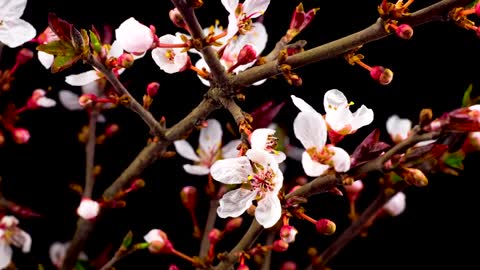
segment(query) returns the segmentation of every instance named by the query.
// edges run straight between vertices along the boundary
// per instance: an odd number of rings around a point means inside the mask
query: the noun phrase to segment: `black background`
[[[463,92],[472,83],[475,95],[479,86],[478,68],[480,43],[474,32],[464,30],[451,23],[436,22],[417,27],[411,40],[407,41],[391,36],[364,46],[361,50],[367,64],[390,67],[396,75],[390,85],[382,86],[370,79],[368,72],[356,66],[351,66],[339,57],[298,69],[305,85],[298,87],[289,86],[283,79],[271,79],[261,86],[246,89],[247,100],[240,105],[248,112],[268,100],[288,102],[275,120],[289,129],[298,110],[288,101],[291,94],[302,97],[321,112],[324,92],[333,88],[341,89],[357,106],[364,104],[375,111],[375,122],[345,139],[341,145],[350,152],[375,126],[384,130],[386,120],[392,113],[415,121],[421,108],[432,108],[435,117],[460,106]],[[476,196],[478,176],[475,171],[479,159],[467,158],[465,173],[457,177],[439,175],[431,176],[428,187],[407,189],[407,210],[398,217],[378,220],[369,231],[367,238],[356,238],[329,264],[335,269],[428,269],[438,266],[462,267],[473,260],[471,245],[475,246],[477,205]],[[35,265],[42,262],[49,270],[48,247],[55,241],[68,241],[73,234],[77,220],[75,212],[80,197],[68,188],[71,183],[84,184],[84,148],[76,139],[78,132],[88,121],[86,112],[69,112],[59,105],[55,108],[23,113],[18,125],[29,128],[32,137],[27,145],[16,145],[10,142],[0,148],[0,172],[4,196],[41,214],[41,218],[21,220],[21,226],[33,236],[32,253],[24,255],[17,251],[14,258],[20,269],[36,269]],[[195,185],[201,190],[207,178],[188,175],[180,168],[187,160],[178,157],[156,162],[141,174],[148,184],[145,188],[127,197],[127,208],[110,210],[100,222],[85,251],[92,259],[108,246],[116,250],[125,232],[132,230],[137,242],[152,228],[160,228],[167,232],[177,249],[193,255],[198,251],[199,241],[191,237],[191,223],[187,211],[181,206],[178,194],[183,185]],[[170,1],[153,1],[139,0],[127,3],[116,1],[37,1],[29,1],[23,18],[31,23],[40,33],[47,25],[47,13],[52,12],[81,28],[108,23],[115,29],[120,23],[132,16],[146,25],[155,25],[159,36],[177,31],[170,22],[167,13],[173,6]],[[169,127],[181,119],[200,101],[207,88],[201,84],[192,71],[170,75],[159,70],[148,54],[122,76],[134,96],[140,101],[146,85],[152,81],[159,81],[162,87],[150,110],[156,117],[165,116]],[[116,123],[121,127],[118,135],[97,148],[96,162],[104,167],[95,184],[96,197],[121,173],[143,147],[148,139],[148,127],[134,114],[122,107],[105,113],[109,123]],[[377,1],[320,1],[306,0],[305,8],[321,7],[313,23],[297,38],[308,40],[308,49],[365,28],[375,21]],[[326,194],[314,197],[308,207],[314,217],[330,218],[337,223],[338,234],[328,237],[316,235],[312,225],[295,221],[300,233],[288,252],[274,256],[273,270],[284,260],[296,260],[302,268],[307,264],[305,255],[307,246],[325,248],[348,224],[346,199]],[[53,88],[49,95],[57,100],[57,94],[60,89],[81,90],[64,83],[64,76],[89,69],[79,63],[69,70],[53,75],[35,59],[18,71],[10,100],[21,106],[35,88]],[[270,50],[288,27],[291,13],[298,2],[290,0],[273,0],[263,19],[269,36],[266,52]],[[191,268],[179,259],[164,255],[156,256],[141,252],[118,263],[117,269],[165,269],[172,261],[185,270]],[[199,21],[205,26],[213,24],[216,17],[225,23],[227,15],[219,1],[208,0],[198,12]],[[288,161],[285,181],[290,181],[302,171],[299,162]],[[1,68],[11,67],[17,49],[4,48]],[[219,246],[219,250],[229,250],[241,235],[241,230],[235,235],[231,235]],[[202,195],[197,211],[202,225],[208,206],[208,201]],[[221,110],[210,115],[225,124],[233,119]],[[419,1],[410,6],[413,11],[436,1]],[[360,209],[366,206],[371,197],[363,196],[360,201]],[[195,134],[188,140],[196,147],[197,141]],[[225,131],[224,139],[228,141],[232,136]],[[251,219],[246,217],[243,231]],[[223,220],[218,220],[218,228],[222,228]],[[106,125],[98,125],[99,133]],[[25,44],[33,49],[36,44]]]

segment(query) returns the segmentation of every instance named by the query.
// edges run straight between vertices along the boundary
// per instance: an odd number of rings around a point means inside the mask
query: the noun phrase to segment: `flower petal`
[[[22,238],[21,247],[23,253],[26,253],[30,252],[32,243],[32,239],[30,235],[26,232],[22,230],[19,230],[18,233],[19,233],[21,238]]]
[[[230,217],[237,217],[239,216],[252,205],[252,200],[257,196],[257,192],[241,188],[239,188],[232,191],[226,192],[223,196],[219,201],[220,205],[217,209],[217,213],[219,217],[223,218]]]
[[[177,152],[177,153],[183,157],[193,161],[200,161],[200,159],[190,144],[185,140],[176,140],[178,141],[174,141],[174,145]]]
[[[269,167],[273,169],[278,169],[278,164],[275,160],[272,155],[271,155],[267,152],[263,150],[254,149],[250,149],[246,152],[246,156],[252,161],[261,164],[264,168]]]
[[[218,181],[225,184],[239,184],[244,182],[247,178],[247,177],[253,173],[252,170],[249,159],[245,156],[240,157],[220,160],[218,160],[210,167],[210,172],[213,178]]]
[[[292,100],[295,106],[303,112],[311,112],[318,113],[317,111],[302,99],[297,97],[293,95],[291,95]]]
[[[238,33],[238,21],[234,13],[230,13],[230,14],[228,17],[227,35],[225,36],[225,40],[229,40]]]
[[[234,13],[239,3],[239,0],[221,0],[221,2],[222,4],[229,13]]]
[[[387,131],[392,138],[392,139],[397,138],[401,138],[399,139],[404,140],[407,138],[412,126],[412,124],[410,120],[401,118],[397,115],[392,115],[387,119],[386,126]]]
[[[332,159],[334,166],[335,171],[340,172],[345,172],[349,170],[351,162],[349,154],[344,150],[344,149],[330,145],[329,144],[328,148],[334,152],[334,156],[333,154]]]
[[[79,100],[79,96],[68,90],[61,90],[58,95],[61,103],[66,109],[71,110],[79,110],[83,109],[78,100]]]
[[[121,56],[123,53],[124,52],[122,47],[119,41],[115,40],[111,45],[110,49],[108,53],[107,57],[113,57],[117,58]]]
[[[353,118],[351,123],[351,127],[353,131],[357,130],[361,127],[368,125],[373,122],[374,117],[374,113],[372,109],[368,109],[366,106],[362,105],[354,114],[353,112]]]
[[[317,113],[309,112],[300,112],[297,116],[294,121],[294,133],[297,139],[301,142],[303,146],[307,149],[314,147],[318,149],[322,149],[326,143],[327,135],[327,129],[325,121],[321,115]]]
[[[149,27],[142,24],[132,17],[123,22],[115,31],[117,41],[118,41],[123,49],[128,52],[140,54],[148,50],[151,46],[153,42],[153,35]]]
[[[0,17],[0,18],[5,20],[3,20],[0,28],[0,42],[1,42],[10,47],[13,48],[17,47],[33,39],[36,35],[36,31],[34,27],[29,23],[21,19],[9,20]]]
[[[307,175],[312,177],[316,177],[324,173],[329,167],[328,165],[322,164],[316,161],[312,160],[309,154],[305,151],[302,155],[302,165],[304,170]]]
[[[223,132],[220,124],[217,120],[213,119],[209,119],[207,122],[207,127],[200,130],[199,141],[199,148],[205,153],[210,153],[215,154],[218,150],[221,144]]]
[[[223,145],[222,152],[222,158],[233,158],[238,156],[239,151],[237,148],[238,146],[241,142],[241,140],[237,139],[231,141],[224,146]]]
[[[38,51],[38,52],[37,56],[39,61],[46,69],[50,68],[53,63],[54,59],[54,55],[49,54],[42,51]]]
[[[10,246],[4,239],[0,239],[0,269],[4,269],[10,264],[12,256],[12,250]]]
[[[340,91],[336,89],[332,89],[332,90],[327,91],[324,96],[324,108],[327,114],[331,112],[336,110],[341,107],[344,108],[348,108],[348,101],[344,94]]]
[[[27,0],[4,0],[0,1],[0,18],[3,20],[11,20],[20,18],[23,14],[25,8],[27,4]]]
[[[88,84],[100,78],[100,77],[97,72],[98,71],[92,70],[81,73],[67,76],[65,80],[66,82],[67,83],[73,86],[83,86]]]
[[[280,201],[276,193],[268,193],[264,198],[259,201],[255,211],[255,217],[260,224],[265,228],[269,228],[276,224],[279,219],[280,219],[282,211]]]
[[[52,263],[54,265],[58,267],[62,265],[69,243],[65,243],[55,242],[50,247],[49,252],[49,256]]]
[[[383,209],[393,216],[396,216],[400,214],[405,210],[406,206],[406,196],[403,192],[399,192],[391,198],[383,207]]]
[[[335,110],[331,110],[326,113],[325,118],[326,121],[331,129],[342,134],[343,134],[342,129],[348,128],[347,133],[348,135],[352,129],[351,125],[353,121],[353,116],[349,108],[341,106],[342,107],[339,107]]]
[[[54,107],[56,105],[56,101],[52,99],[46,97],[42,97],[38,99],[36,103],[38,106],[46,108]]]
[[[284,152],[280,151],[274,151],[276,152],[270,154],[274,157],[274,158],[277,163],[282,163],[286,158],[286,154]]]
[[[273,135],[276,131],[274,129],[264,128],[260,128],[253,131],[250,138],[251,147],[252,149],[265,150],[268,138],[269,135]]]
[[[243,12],[248,16],[251,18],[256,18],[260,16],[265,12],[268,7],[269,3],[270,5],[270,0],[246,0],[243,4]]]
[[[196,62],[195,67],[201,70],[205,69],[204,68],[208,71],[211,71],[206,63],[206,61],[202,58]],[[197,75],[200,80],[204,85],[209,86],[210,86],[210,81],[205,79],[199,75]]]
[[[187,164],[183,165],[183,167],[186,172],[190,174],[197,175],[208,175],[210,171],[210,170],[208,167],[199,165],[194,165]]]

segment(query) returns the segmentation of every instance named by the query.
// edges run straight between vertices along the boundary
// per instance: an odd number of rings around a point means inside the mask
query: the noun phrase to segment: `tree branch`
[[[86,166],[85,185],[83,195],[83,197],[91,198],[92,197],[94,182],[94,174],[93,176],[94,166],[95,151],[96,141],[96,126],[98,115],[98,109],[94,107],[89,113],[89,118],[88,137],[85,149],[86,151]]]
[[[383,38],[391,34],[386,32],[381,19],[378,19],[374,24],[358,32],[331,42],[291,56],[287,58],[286,63],[293,68],[296,68],[324,60],[336,57],[361,45]],[[448,12],[455,7],[465,6],[472,1],[469,0],[444,0],[432,5],[411,14],[412,15],[401,20],[400,23],[405,23],[414,26],[433,21],[442,20],[446,20]],[[253,83],[276,75],[280,73],[276,59],[275,61],[268,62],[263,65],[254,67],[244,71],[233,77],[233,85],[238,88],[247,86]]]
[[[199,255],[200,258],[203,258],[207,256],[209,250],[210,244],[208,236],[211,230],[214,228],[217,215],[217,209],[219,205],[219,200],[217,199],[213,199],[210,201],[210,205],[206,223],[201,243]]]

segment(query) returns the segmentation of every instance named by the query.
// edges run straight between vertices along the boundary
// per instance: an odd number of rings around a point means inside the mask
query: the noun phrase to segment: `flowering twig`
[[[282,50],[290,48],[296,49],[300,49],[305,47],[307,43],[307,41],[303,40],[299,40],[291,44],[290,45],[284,35],[278,42],[277,42],[275,46],[270,53],[268,53],[264,58],[263,56],[263,60],[267,62],[272,61],[278,58],[279,55]]]
[[[330,42],[291,56],[287,58],[285,64],[289,64],[292,68],[296,68],[338,56],[359,46],[384,38],[390,34],[385,31],[383,20],[378,19],[374,24],[360,31],[334,41]],[[444,20],[448,19],[448,13],[452,8],[466,5],[472,1],[467,0],[444,0],[415,12],[400,21],[401,23],[405,23],[413,26],[418,25],[432,21]],[[250,68],[240,73],[233,78],[233,84],[237,87],[248,86],[255,82],[280,74],[280,70],[276,61],[272,61],[260,66]]]
[[[99,71],[104,74],[107,79],[120,94],[127,96],[129,101],[127,106],[133,111],[139,115],[150,128],[152,133],[157,136],[162,137],[164,134],[165,130],[153,116],[152,114],[133,98],[129,92],[125,87],[118,79],[113,72],[104,65],[95,59],[91,56],[87,59],[87,63],[93,66]]]
[[[98,115],[98,109],[94,107],[90,112],[88,132],[88,137],[85,149],[86,151],[86,166],[85,185],[84,190],[83,197],[91,198],[93,190],[94,182],[94,159],[95,155],[96,135],[96,126]]]

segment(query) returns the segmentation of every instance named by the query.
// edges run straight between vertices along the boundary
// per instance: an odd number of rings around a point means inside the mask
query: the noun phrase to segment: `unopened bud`
[[[420,170],[415,168],[406,168],[404,174],[402,175],[407,183],[418,187],[422,187],[428,185],[428,180],[424,173]]]
[[[80,96],[79,101],[80,106],[85,107],[90,105],[94,103],[94,101],[98,98],[93,94],[82,94],[84,95]]]
[[[237,229],[242,225],[243,219],[242,217],[236,217],[231,219],[226,223],[224,231],[227,233],[231,232]]]
[[[16,65],[21,65],[25,64],[29,61],[34,57],[34,53],[30,50],[25,48],[23,48],[17,53],[16,60]]]
[[[237,268],[237,270],[249,270],[249,267],[248,266],[244,264],[240,264]]]
[[[173,264],[169,266],[168,270],[179,270],[179,268],[175,265]]]
[[[28,142],[30,138],[30,134],[28,130],[23,128],[15,128],[13,131],[13,137],[14,141],[18,144],[24,144]]]
[[[371,78],[379,82],[380,84],[385,85],[389,84],[392,80],[393,78],[393,73],[390,69],[382,67],[383,66],[374,66],[370,71]]]
[[[257,58],[257,50],[253,45],[249,44],[248,44],[244,46],[240,51],[237,58],[237,65],[244,65],[256,60]]]
[[[172,251],[173,250],[173,246],[170,241],[169,241],[167,236],[166,233],[161,230],[157,229],[153,229],[147,233],[144,237],[145,241],[150,244],[149,247],[149,251],[153,253],[167,253]]]
[[[360,180],[356,180],[358,181],[354,181],[351,185],[345,185],[345,190],[346,188],[347,195],[350,201],[355,201],[358,197],[358,196],[363,189],[364,187],[363,182]]]
[[[297,270],[297,264],[295,262],[291,261],[287,261],[285,262],[281,265],[280,270]]]
[[[400,214],[405,210],[406,206],[406,197],[404,193],[403,192],[399,192],[393,196],[383,207],[383,209],[391,215],[396,216]]]
[[[475,13],[479,18],[480,16],[480,3],[477,3],[475,6]]]
[[[111,137],[116,133],[118,132],[119,128],[120,127],[116,124],[112,124],[108,126],[105,131],[105,136],[107,137]]]
[[[185,28],[186,24],[183,17],[176,7],[175,9],[170,10],[169,13],[169,17],[173,24],[178,27],[181,28]]]
[[[298,233],[298,232],[295,227],[289,225],[285,225],[281,227],[280,232],[280,238],[287,243],[291,243],[295,241],[296,234]]]
[[[191,186],[187,186],[183,188],[182,189],[180,193],[180,194],[183,205],[189,210],[193,210],[196,206],[197,200],[197,190],[195,187]]]
[[[208,238],[211,245],[215,245],[221,238],[222,236],[222,232],[219,230],[215,228],[211,230],[208,235]]]
[[[272,250],[276,252],[283,252],[287,250],[288,250],[289,244],[283,240],[278,240],[274,241],[272,246]]]
[[[89,198],[82,198],[81,202],[78,208],[77,209],[77,214],[81,217],[88,220],[95,218],[98,214],[100,209],[100,204],[97,202]]]
[[[145,181],[142,179],[137,179],[135,180],[134,180],[130,187],[133,190],[137,190],[144,187],[145,185]]]
[[[148,96],[153,97],[157,95],[160,85],[158,82],[150,82],[152,83],[148,84],[147,89],[146,91]]]
[[[308,183],[308,179],[307,178],[303,176],[300,176],[296,178],[295,181],[298,185],[306,185],[304,184]]]
[[[124,53],[118,57],[117,61],[117,65],[124,68],[128,68],[132,66],[135,60],[132,54],[128,53]]]
[[[410,39],[413,35],[413,31],[412,27],[407,24],[401,24],[396,28],[396,32],[397,36],[403,39]]]
[[[421,110],[419,118],[419,123],[421,127],[423,127],[431,123],[433,117],[433,113],[431,109],[427,108]]]
[[[332,221],[328,219],[321,219],[317,221],[316,226],[317,232],[324,235],[330,235],[336,232],[336,224]]]

